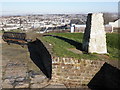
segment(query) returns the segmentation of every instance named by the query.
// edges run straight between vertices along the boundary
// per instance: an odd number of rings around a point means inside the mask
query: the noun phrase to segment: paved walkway
[[[2,80],[2,39],[1,35],[3,34],[0,34],[0,88],[1,90]]]
[[[4,71],[3,73],[2,88],[66,88],[64,84],[57,84],[59,83],[55,84],[52,84],[50,80],[49,82],[48,80],[43,74],[39,74],[33,71],[28,71],[28,68],[26,64],[24,64],[21,62],[20,61],[14,62],[7,60],[9,61],[7,61],[3,64],[6,66],[3,66],[3,71]]]
[[[21,62],[20,61],[16,62],[6,61],[7,62],[3,64],[6,66],[3,66],[4,71],[3,74],[2,88],[59,88],[57,87],[62,88],[67,88],[63,85],[65,84],[51,84],[50,81],[48,81],[46,77],[42,74],[38,74],[33,71],[28,71],[26,64],[24,64]]]
[[[0,62],[0,74],[1,72],[0,78],[1,80],[0,84],[0,88],[65,88],[67,87],[63,84],[59,83],[53,83],[51,79],[50,81],[42,74],[44,73],[40,72],[39,73],[35,71],[30,69],[28,64],[30,64],[23,58],[26,58],[24,54],[26,54],[26,51],[24,49],[20,48],[19,47],[21,46],[16,45],[17,46],[16,48],[15,45],[8,45],[1,39],[2,34],[0,34],[0,45],[2,45],[0,49],[1,49],[0,51],[4,51],[0,54],[1,55]],[[22,53],[23,55],[23,56],[21,55]]]

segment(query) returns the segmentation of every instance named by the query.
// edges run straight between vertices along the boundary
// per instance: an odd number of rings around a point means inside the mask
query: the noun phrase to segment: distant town
[[[9,31],[13,30],[11,31],[19,30],[27,32],[31,31],[35,31],[37,33],[42,33],[54,31],[62,31],[77,32],[81,32],[83,33],[85,29],[86,26],[87,14],[38,14],[34,15],[25,15],[21,16],[23,15],[9,16],[4,16],[0,17],[0,31]],[[118,24],[118,16],[115,12],[115,14],[109,15],[106,19],[106,16],[105,18],[106,22],[105,20],[105,28],[106,32],[117,32],[112,30],[114,29],[113,28],[115,29],[113,30],[117,30],[114,28],[118,28],[119,27]],[[109,18],[111,18],[112,16],[112,18],[111,21]],[[107,21],[107,18],[109,19],[109,21]],[[111,17],[109,17],[110,15]]]

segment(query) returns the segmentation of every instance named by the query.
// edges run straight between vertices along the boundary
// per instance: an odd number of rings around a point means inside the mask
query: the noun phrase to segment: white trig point
[[[92,14],[91,12],[89,15],[88,13],[87,19],[86,26],[83,39],[83,50],[88,52],[89,53],[94,53],[103,54],[107,53],[106,40],[106,35],[104,27],[104,23],[103,14],[101,13],[94,13]]]

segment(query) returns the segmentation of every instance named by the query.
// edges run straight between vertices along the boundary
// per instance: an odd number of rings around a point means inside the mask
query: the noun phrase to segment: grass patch
[[[61,57],[71,57],[79,59],[83,58],[81,59],[100,59],[100,57],[99,57],[95,54],[80,54],[72,53],[74,52],[67,50],[70,48],[77,48],[73,45],[72,45],[69,43],[65,41],[58,38],[57,38],[50,36],[46,36],[41,38],[42,40],[47,42],[48,43],[49,43],[53,45],[53,49],[52,49],[55,55]],[[118,59],[119,57],[119,52],[118,54],[119,46],[120,43],[118,43],[119,34],[115,33],[111,34],[108,34],[106,35],[107,39],[107,47],[109,55],[106,56],[110,56],[111,59]],[[49,35],[54,35],[62,37],[75,41],[79,43],[82,43],[83,37],[83,33],[49,33]]]
[[[107,40],[107,47],[108,53],[109,53],[111,58],[115,58],[119,59],[120,57],[119,53],[120,47],[120,40],[119,42],[120,38],[120,34],[118,33],[111,33],[113,34],[108,34],[106,35],[107,37],[106,36]]]
[[[64,37],[78,42],[82,43],[83,35],[83,33],[49,33],[50,35],[54,35]]]
[[[98,56],[97,56],[93,54],[77,54],[72,52],[67,49],[72,48],[77,48],[73,45],[72,45],[69,43],[65,41],[51,36],[46,36],[48,37],[42,37],[42,40],[47,42],[53,45],[53,49],[52,49],[55,55],[61,57],[70,57],[80,59],[98,59]],[[83,35],[82,33],[50,33],[48,34],[52,35],[50,34],[62,37],[73,40],[77,42],[82,43],[82,39]]]

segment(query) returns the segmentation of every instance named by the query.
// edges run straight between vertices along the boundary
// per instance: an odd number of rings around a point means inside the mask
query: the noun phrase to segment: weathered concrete
[[[67,90],[66,86],[64,84],[50,84],[50,85],[48,85],[47,87],[44,88],[64,88],[65,90]],[[66,88],[66,89],[65,88]]]
[[[2,36],[0,32],[0,90],[2,87]]]
[[[106,40],[106,36],[105,32],[104,27],[103,23],[104,25],[103,14],[101,13],[95,13],[93,14],[88,14],[86,26],[84,34],[83,43],[83,50],[87,51],[89,53],[97,53],[102,54],[107,53]]]
[[[31,78],[31,84],[38,83],[42,83],[43,81],[46,77],[42,75],[35,75],[35,77],[33,78]]]
[[[2,84],[2,88],[13,88],[13,85],[12,87],[11,83],[9,79],[8,79],[4,80],[4,82]]]

